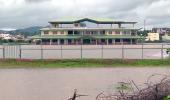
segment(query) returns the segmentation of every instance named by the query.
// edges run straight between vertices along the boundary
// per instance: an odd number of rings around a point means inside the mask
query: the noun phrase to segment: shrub
[[[165,96],[164,100],[170,100],[170,95],[166,97]]]

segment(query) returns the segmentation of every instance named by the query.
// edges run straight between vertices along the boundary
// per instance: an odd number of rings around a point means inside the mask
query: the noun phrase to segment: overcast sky
[[[146,18],[146,22],[147,28],[156,27],[170,27],[170,0],[0,0],[0,28],[22,28],[32,26],[44,26],[48,25],[48,21],[51,21],[59,18],[68,17],[98,17],[111,18],[115,20],[136,21],[138,22],[138,27],[143,27],[143,22]]]

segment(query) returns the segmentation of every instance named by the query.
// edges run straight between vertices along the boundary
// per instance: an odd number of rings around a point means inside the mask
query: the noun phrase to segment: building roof
[[[100,27],[96,28],[84,27],[64,27],[60,28],[45,28],[39,29],[45,31],[51,30],[55,30],[53,31],[58,30],[88,30],[86,31],[91,30],[114,30],[120,31],[124,30],[122,31],[128,30],[126,31],[131,30],[141,30],[137,28],[104,28]]]
[[[31,39],[76,39],[89,37],[88,38],[104,39],[137,39],[142,38],[140,36],[136,36],[122,35],[96,35],[88,36],[74,35],[61,35],[63,36],[59,35],[36,35],[28,38]]]
[[[49,23],[54,24],[70,24],[84,22],[82,21],[87,21],[92,22],[98,24],[135,24],[138,22],[133,22],[119,21],[108,18],[60,18],[62,19],[57,19],[59,20],[49,22]]]

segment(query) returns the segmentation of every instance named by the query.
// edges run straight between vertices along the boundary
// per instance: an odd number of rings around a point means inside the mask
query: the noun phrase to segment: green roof
[[[85,19],[89,19],[99,21],[113,21],[113,19],[109,18],[99,18],[95,17],[81,18],[74,18],[76,17],[72,18],[74,17],[71,17],[67,18],[61,18],[56,21],[58,21],[62,22],[63,21],[71,21],[69,22],[74,21]]]
[[[96,35],[88,36],[74,35],[41,35],[43,36],[39,35],[36,35],[28,38],[33,39],[74,39],[85,38],[89,38],[104,39],[137,39],[142,38],[140,36],[136,36],[122,35]]]
[[[111,24],[115,23],[120,24],[118,23],[130,24],[134,24],[138,22],[128,22],[122,21],[114,20],[110,18],[100,18],[91,17],[87,18],[62,18],[55,21],[48,22],[51,23],[66,24],[79,23],[79,22],[88,21],[101,24]]]
[[[81,28],[43,28],[39,30],[43,30],[45,31],[52,30],[112,30],[123,31],[127,31],[130,30],[128,31],[133,30],[139,30],[141,29],[133,28],[116,28],[118,29],[114,28],[115,29],[111,28],[83,28],[79,27]]]

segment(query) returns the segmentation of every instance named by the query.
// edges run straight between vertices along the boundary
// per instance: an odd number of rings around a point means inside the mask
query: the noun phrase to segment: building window
[[[74,26],[77,27],[79,26],[79,23],[75,23]]]
[[[68,44],[72,44],[72,40],[70,39],[68,39]]]
[[[101,31],[101,35],[105,35],[105,31]]]
[[[74,35],[78,35],[80,33],[78,31],[74,31]]]
[[[49,34],[49,31],[44,31],[45,36],[46,35]]]
[[[93,31],[91,31],[91,34],[94,35],[96,33]]]
[[[68,35],[73,35],[73,31],[68,31]]]
[[[53,31],[53,34],[58,34],[58,31]]]
[[[125,35],[129,35],[131,33],[128,31],[123,31],[124,36]]]
[[[135,31],[131,31],[131,36],[135,36]]]
[[[120,39],[115,39],[115,42],[121,42]]]
[[[120,34],[120,31],[115,31],[116,36],[117,35]]]
[[[86,33],[87,35],[91,35],[89,34],[92,32],[88,31]]]
[[[60,34],[64,34],[64,31],[61,31]]]
[[[112,33],[112,31],[107,32],[111,35]]]
[[[101,42],[104,43],[105,43],[105,39],[101,39]]]
[[[109,44],[112,44],[113,40],[112,42],[112,39],[110,39],[108,40]]]
[[[60,42],[61,45],[64,44],[64,39],[61,39]]]
[[[112,34],[116,34],[115,31],[112,31]]]

